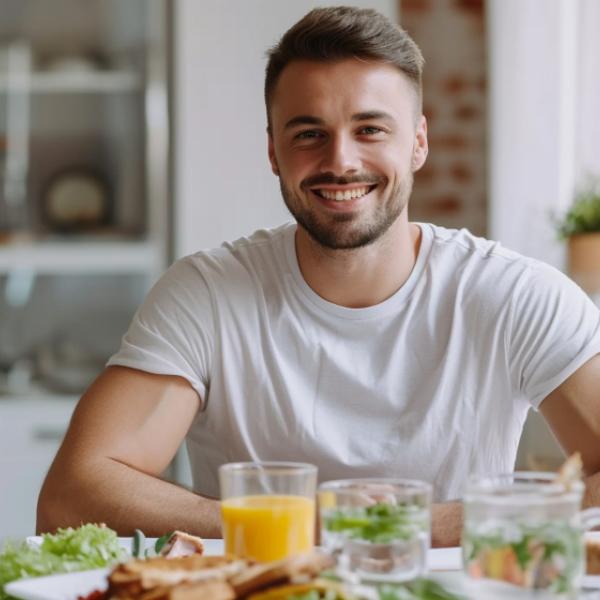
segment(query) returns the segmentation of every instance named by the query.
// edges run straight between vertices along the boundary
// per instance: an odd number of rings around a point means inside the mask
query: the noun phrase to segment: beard
[[[409,169],[403,179],[395,183],[389,193],[375,208],[374,212],[367,217],[358,213],[332,214],[326,217],[307,206],[303,206],[300,197],[287,187],[282,177],[279,178],[281,191],[286,206],[299,225],[303,227],[315,242],[326,248],[336,250],[347,250],[360,248],[371,244],[384,235],[406,207],[412,190],[413,178],[412,173]],[[303,181],[300,187],[310,193],[307,188],[322,184],[335,184],[342,185],[357,182],[381,185],[385,183],[385,179],[373,176],[356,176],[345,178],[337,178],[330,175],[320,175]]]

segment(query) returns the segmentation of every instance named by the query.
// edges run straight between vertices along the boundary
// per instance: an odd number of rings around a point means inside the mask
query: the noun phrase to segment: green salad
[[[466,526],[463,542],[464,562],[469,575],[476,579],[490,579],[502,581],[524,588],[537,589],[545,589],[557,593],[565,593],[572,590],[583,567],[583,545],[581,532],[569,523],[557,521],[538,524],[520,524],[515,527],[486,528],[485,533]]]
[[[107,527],[91,524],[87,524],[77,528],[58,529],[57,534],[44,534],[40,546],[34,546],[24,542],[7,542],[0,554],[0,600],[11,598],[4,592],[4,585],[17,579],[101,568],[111,566],[126,557],[127,553],[119,544],[117,534]]]
[[[358,539],[379,544],[388,543],[399,540],[410,540],[420,533],[427,532],[429,527],[427,511],[423,508],[415,505],[395,505],[380,503],[371,506],[363,507],[340,507],[323,510],[322,515],[325,529],[332,533],[341,533],[352,539]]]

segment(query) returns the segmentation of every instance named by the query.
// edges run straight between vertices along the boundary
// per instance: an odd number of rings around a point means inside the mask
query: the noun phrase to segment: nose
[[[330,172],[336,175],[341,175],[360,171],[360,162],[359,149],[357,144],[350,136],[342,134],[332,135],[328,143],[323,146],[323,155],[320,166],[322,172]]]

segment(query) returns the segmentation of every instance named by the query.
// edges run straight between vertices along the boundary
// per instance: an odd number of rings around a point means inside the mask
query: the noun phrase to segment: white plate
[[[5,592],[10,595],[25,600],[75,600],[80,596],[84,596],[95,590],[106,590],[106,579],[109,569],[95,569],[81,572],[55,575],[45,577],[24,579],[13,582],[5,586]],[[205,555],[219,555],[224,553],[223,539],[204,539]],[[119,542],[128,552],[131,548],[131,538],[119,538]],[[28,543],[36,545],[41,544],[41,537],[37,536],[27,538]],[[146,548],[152,548],[157,538],[146,538]]]
[[[5,586],[5,591],[12,596],[24,600],[76,600],[78,596],[84,596],[97,589],[106,590],[106,577],[108,569],[95,570],[15,581]],[[428,554],[428,566],[433,578],[452,588],[457,592],[462,591],[461,580],[461,574],[457,572],[462,568],[461,552],[460,548],[431,549]],[[205,540],[205,555],[218,555],[224,552],[223,540],[219,539]],[[600,589],[600,576],[586,576],[583,580],[583,587],[587,589]],[[119,538],[121,545],[129,551],[131,547],[131,538]],[[147,544],[150,548],[157,538],[147,538]],[[27,538],[30,543],[39,543],[41,538]],[[600,539],[600,532],[586,535],[596,539]]]

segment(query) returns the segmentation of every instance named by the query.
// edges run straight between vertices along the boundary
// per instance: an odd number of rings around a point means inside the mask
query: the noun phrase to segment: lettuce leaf
[[[4,592],[4,585],[16,579],[108,567],[126,558],[126,551],[119,545],[117,534],[107,527],[91,524],[87,524],[77,528],[58,529],[56,534],[43,534],[40,547],[31,546],[26,542],[7,542],[0,554],[0,600],[10,598]]]

